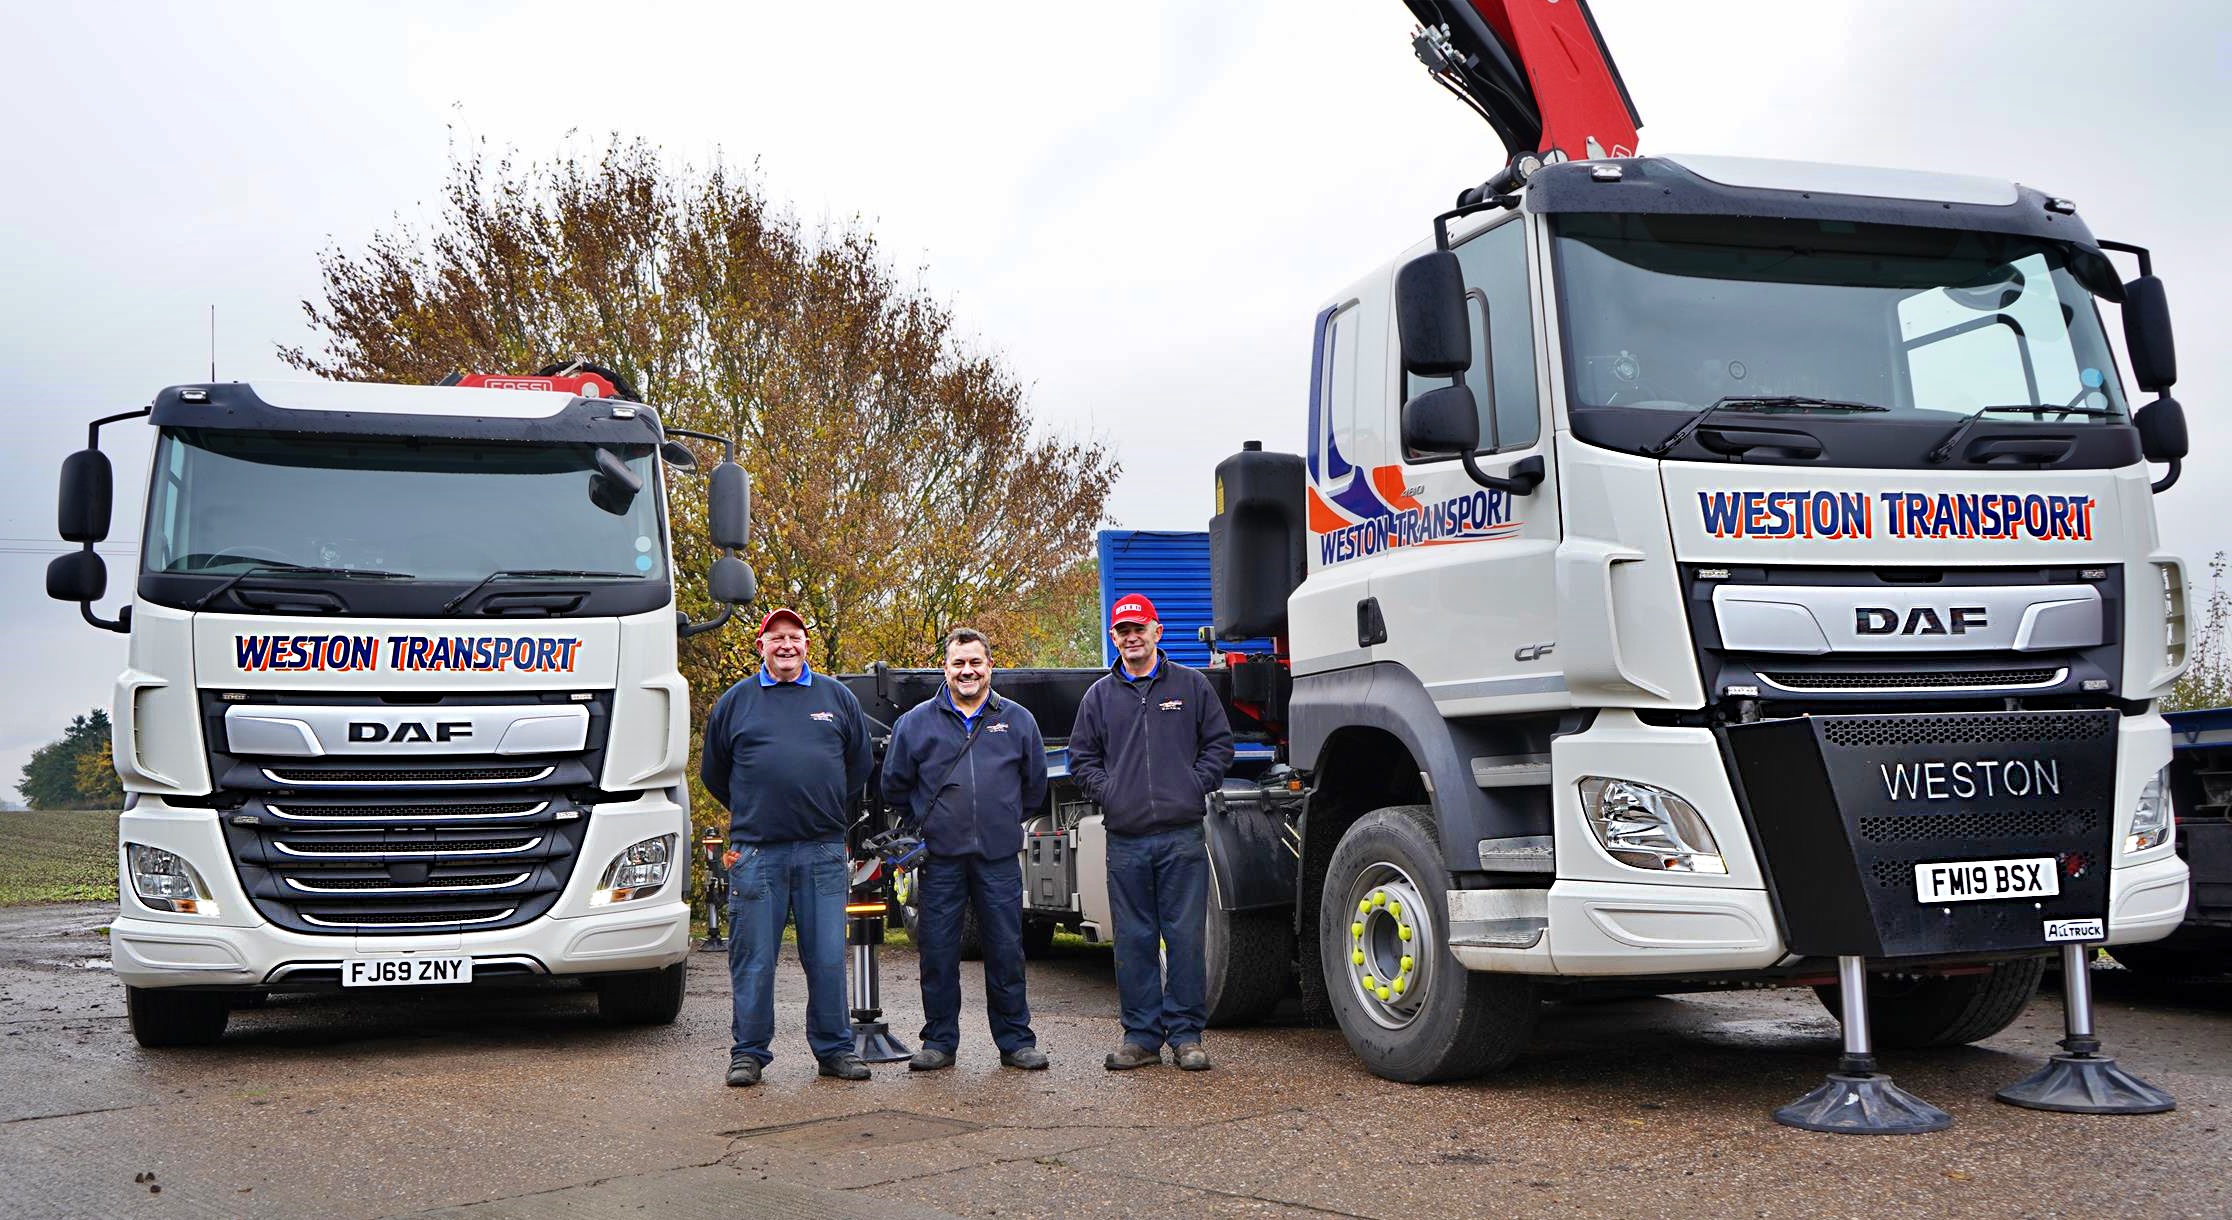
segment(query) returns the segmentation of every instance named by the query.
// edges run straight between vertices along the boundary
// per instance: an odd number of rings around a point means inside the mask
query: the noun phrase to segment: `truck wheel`
[[[2142,944],[2109,946],[2108,953],[2120,964],[2137,974],[2150,978],[2167,979],[2221,975],[2232,966],[2232,956],[2221,951],[2213,953],[2201,948],[2156,941]]]
[[[1993,1036],[2015,1021],[2035,994],[2047,962],[2042,956],[1995,963],[1989,971],[1973,974],[1903,979],[1878,976],[1868,980],[1868,1023],[1876,1045],[1888,1049],[1916,1049],[1969,1044]],[[1832,1015],[1841,1015],[1841,987],[1830,983],[1813,989]]]
[[[687,961],[656,971],[613,976],[597,982],[599,1014],[605,1023],[616,1025],[670,1025],[677,1019],[686,996]]]
[[[894,882],[894,891],[898,899],[902,924],[919,951],[918,921],[920,912],[914,902],[913,886],[914,880],[909,870],[902,870]],[[973,961],[982,959],[982,944],[973,907],[964,906],[959,949],[959,960]],[[1025,935],[1029,937],[1031,924],[1025,923]]]
[[[157,1048],[211,1045],[219,1040],[228,1021],[232,998],[224,993],[126,987],[128,1021],[134,1038],[142,1047]]]
[[[1269,1016],[1286,993],[1293,978],[1294,943],[1290,919],[1280,911],[1227,912],[1221,907],[1212,892],[1208,905],[1207,932],[1205,944],[1207,1024],[1218,1028],[1254,1024]]]
[[[1331,857],[1320,907],[1318,930],[1324,977],[1336,1018],[1354,1052],[1373,1074],[1408,1084],[1473,1077],[1506,1066],[1525,1048],[1540,1008],[1536,982],[1528,976],[1467,971],[1448,954],[1445,921],[1447,882],[1433,812],[1427,805],[1384,808],[1364,816],[1349,828]]]

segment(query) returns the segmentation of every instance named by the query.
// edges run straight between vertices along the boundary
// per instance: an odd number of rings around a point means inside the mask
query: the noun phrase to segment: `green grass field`
[[[0,811],[0,907],[64,901],[116,901],[116,811]]]

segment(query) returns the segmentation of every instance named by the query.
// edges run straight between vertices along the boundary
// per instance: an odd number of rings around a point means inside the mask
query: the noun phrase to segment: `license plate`
[[[2053,896],[2058,894],[2057,861],[2050,858],[1917,864],[1914,869],[1918,900],[1925,905],[1968,901]]]
[[[472,975],[473,958],[467,956],[439,957],[411,957],[391,956],[345,959],[342,963],[342,983],[345,987],[408,986],[470,983]]]

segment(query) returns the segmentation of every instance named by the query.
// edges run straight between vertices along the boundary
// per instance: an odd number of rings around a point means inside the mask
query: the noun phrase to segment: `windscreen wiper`
[[[381,570],[301,565],[283,562],[272,562],[252,566],[234,575],[197,600],[192,609],[198,612],[251,576],[317,577],[378,580],[411,579],[411,574]]]
[[[1663,457],[1685,440],[1714,413],[1724,410],[1743,410],[1752,411],[1779,408],[1830,410],[1874,413],[1890,411],[1889,407],[1863,402],[1791,395],[1767,396],[1740,396],[1723,397],[1695,413],[1673,432],[1656,444],[1642,449],[1643,454],[1656,458]]]
[[[2039,414],[2050,412],[2065,416],[2070,415],[2106,418],[2121,418],[2121,413],[2112,409],[2052,404],[1997,404],[1980,407],[1968,416],[1942,441],[1926,454],[1926,460],[1933,464],[1940,464],[1950,459],[1958,442],[1976,422],[1988,413],[2019,412]]]
[[[440,611],[447,616],[490,584],[501,579],[574,578],[639,579],[638,575],[607,571],[563,569],[527,569],[505,570],[500,569],[490,573],[473,586],[444,604]]]

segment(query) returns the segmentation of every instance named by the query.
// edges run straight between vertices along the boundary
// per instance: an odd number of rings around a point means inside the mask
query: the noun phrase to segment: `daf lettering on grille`
[[[472,724],[468,721],[444,721],[431,724],[415,721],[404,721],[392,726],[378,722],[353,721],[347,726],[348,740],[354,743],[426,743],[459,741],[472,737]]]
[[[1965,635],[1973,631],[1981,632],[1989,627],[1988,609],[1982,606],[1953,606],[1942,609],[1929,606],[1913,606],[1902,616],[1898,608],[1863,606],[1855,610],[1855,632],[1862,636],[1899,635]]]

